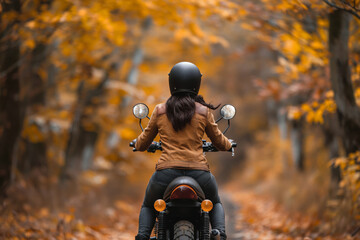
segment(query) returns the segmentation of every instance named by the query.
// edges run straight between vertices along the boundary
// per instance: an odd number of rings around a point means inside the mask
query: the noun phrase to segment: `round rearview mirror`
[[[142,103],[140,103],[136,104],[133,108],[133,113],[135,117],[139,119],[143,119],[147,117],[149,113],[149,109],[147,105]]]
[[[236,112],[236,111],[235,107],[229,104],[224,105],[220,110],[220,113],[223,119],[229,120],[233,118],[235,116]]]

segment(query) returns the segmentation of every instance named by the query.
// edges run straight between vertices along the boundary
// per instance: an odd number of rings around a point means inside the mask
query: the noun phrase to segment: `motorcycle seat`
[[[205,195],[203,191],[197,181],[190,177],[186,176],[182,176],[177,178],[176,178],[171,182],[169,184],[166,189],[164,193],[164,197],[163,197],[165,201],[169,199],[172,192],[177,186],[182,185],[188,185],[194,189],[200,200],[204,200],[205,199]]]

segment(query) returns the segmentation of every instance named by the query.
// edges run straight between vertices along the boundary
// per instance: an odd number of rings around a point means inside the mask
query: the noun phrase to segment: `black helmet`
[[[169,74],[169,83],[171,94],[172,95],[176,94],[177,93],[192,93],[196,95],[198,94],[201,82],[201,77],[202,75],[199,70],[197,66],[192,63],[188,62],[181,62],[174,65]]]

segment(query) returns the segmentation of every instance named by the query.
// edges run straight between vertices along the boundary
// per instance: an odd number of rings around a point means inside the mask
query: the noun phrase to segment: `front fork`
[[[202,210],[201,219],[201,223],[200,236],[200,240],[210,240],[210,219],[209,212],[203,211]]]
[[[209,212],[202,211],[201,222],[200,240],[220,240],[220,233],[217,229],[213,229],[211,233],[210,230],[210,219]]]
[[[163,212],[159,212],[158,217],[157,227],[156,231],[157,235],[157,240],[167,240],[166,237],[166,216],[165,211],[161,211]]]

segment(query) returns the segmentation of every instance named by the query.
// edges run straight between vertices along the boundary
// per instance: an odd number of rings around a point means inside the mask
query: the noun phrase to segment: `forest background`
[[[132,106],[139,101],[150,105],[150,112],[157,103],[164,102],[170,95],[166,76],[173,65],[181,61],[191,61],[199,67],[203,75],[201,94],[213,104],[232,104],[238,109],[228,136],[238,143],[235,158],[228,153],[207,154],[212,170],[220,183],[224,199],[231,203],[231,230],[230,239],[346,239],[357,238],[360,224],[360,23],[360,0],[256,0],[182,0],[110,0],[106,1],[86,0],[0,0],[0,199],[0,238],[5,239],[92,239],[132,239],[137,229],[137,218],[145,188],[160,154],[133,153],[127,144],[140,133],[137,120],[132,116]]]

